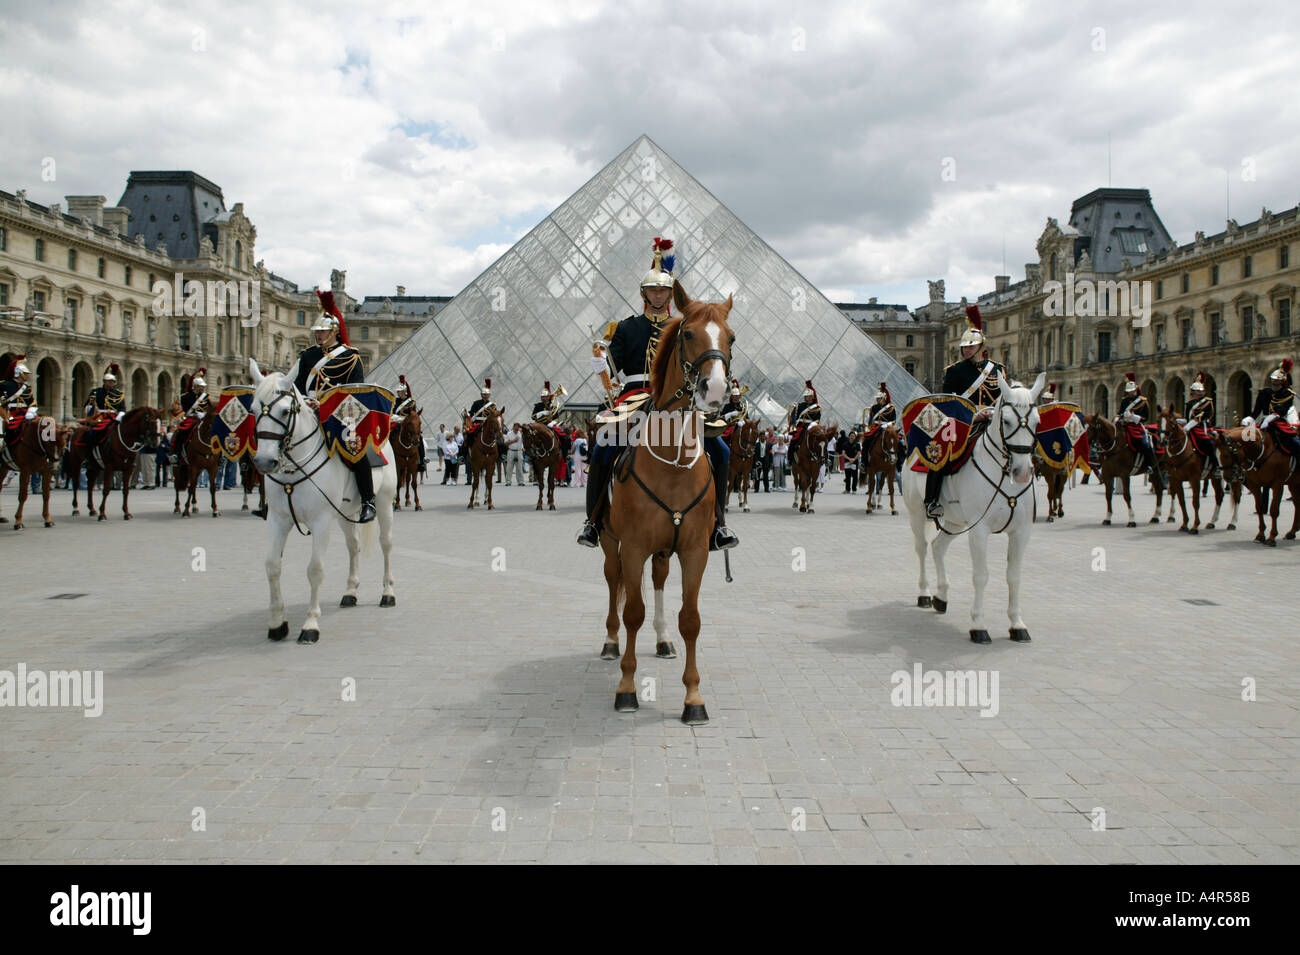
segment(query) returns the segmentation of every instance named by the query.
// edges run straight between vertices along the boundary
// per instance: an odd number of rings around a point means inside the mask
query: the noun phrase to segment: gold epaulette
[[[602,336],[604,341],[608,342],[612,341],[613,336],[617,330],[619,323],[617,320],[611,320],[606,325]]]

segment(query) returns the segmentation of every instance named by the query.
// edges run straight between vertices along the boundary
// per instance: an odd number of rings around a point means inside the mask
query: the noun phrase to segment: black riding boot
[[[943,516],[943,507],[939,500],[940,490],[943,478],[943,473],[931,471],[927,474],[925,494],[925,509],[927,518],[937,518]]]
[[[376,515],[372,470],[364,456],[360,461],[351,466],[357,485],[362,504],[357,523],[366,523],[374,520]]]
[[[581,545],[594,548],[599,546],[599,530],[596,518],[597,511],[605,494],[612,467],[605,459],[604,448],[599,448],[592,456],[588,466],[586,493],[586,511],[587,519],[575,542]]]
[[[706,449],[713,472],[715,492],[715,526],[710,538],[709,550],[714,551],[735,548],[739,542],[737,536],[726,526],[724,509],[727,496],[727,488],[730,472],[729,466],[724,460],[727,456],[725,448],[719,439],[706,439]]]

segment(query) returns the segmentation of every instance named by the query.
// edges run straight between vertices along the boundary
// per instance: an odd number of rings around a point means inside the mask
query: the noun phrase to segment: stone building
[[[944,302],[944,280],[929,282],[930,301],[924,306],[913,310],[904,305],[880,304],[874,296],[866,304],[837,303],[836,307],[856,326],[896,361],[928,392],[937,390],[941,382],[944,367],[945,319],[947,307]]]
[[[1153,404],[1184,406],[1189,387],[1199,371],[1207,373],[1207,390],[1216,397],[1217,425],[1228,426],[1250,411],[1255,391],[1283,357],[1300,358],[1300,330],[1293,320],[1300,266],[1292,262],[1300,239],[1298,207],[1276,214],[1264,209],[1258,219],[1243,226],[1229,219],[1225,231],[1209,236],[1197,231],[1194,242],[1178,246],[1160,221],[1146,189],[1098,189],[1074,202],[1067,226],[1050,217],[1037,242],[1038,262],[1025,264],[1025,280],[1012,284],[1009,276],[995,276],[995,289],[978,297],[991,356],[1006,364],[1011,374],[1027,382],[1043,370],[1058,386],[1058,395],[1090,412],[1115,415],[1125,372],[1135,371],[1141,390]],[[945,362],[955,360],[965,321],[965,301],[946,307]]]
[[[0,193],[0,349],[26,354],[41,409],[67,420],[78,417],[89,393],[110,363],[119,364],[128,405],[167,406],[178,397],[180,376],[206,366],[209,389],[246,382],[249,356],[268,368],[285,369],[311,341],[310,327],[319,311],[316,294],[270,271],[255,255],[257,231],[239,202],[227,210],[220,187],[194,172],[132,172],[119,204],[108,208],[104,196],[67,196],[67,207],[28,202],[24,190]],[[347,294],[344,271],[334,270],[330,282],[369,369],[378,363],[445,299],[419,298],[419,319],[398,296],[403,307],[370,309]]]

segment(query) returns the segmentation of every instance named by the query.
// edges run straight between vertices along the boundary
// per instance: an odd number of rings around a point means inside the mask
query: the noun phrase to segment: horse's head
[[[147,406],[140,406],[126,413],[121,422],[121,434],[125,443],[133,446],[139,444],[143,450],[155,451],[159,443],[158,426],[162,412],[158,409]]]
[[[671,388],[690,395],[690,403],[696,410],[715,415],[722,409],[729,389],[731,350],[735,337],[727,322],[733,303],[732,296],[722,303],[702,302],[691,300],[679,282],[673,281],[673,298],[682,316],[664,330],[651,372],[651,387],[655,407],[665,410],[677,401],[678,394],[664,394]]]
[[[402,426],[406,434],[416,437],[422,437],[422,408],[414,408],[405,414]]]
[[[1036,445],[1039,416],[1036,405],[1046,382],[1046,372],[1040,372],[1031,388],[1015,387],[999,372],[998,381],[1000,394],[994,408],[994,419],[991,429],[996,428],[997,441],[1009,458],[1008,464],[1013,482],[1024,485],[1033,479],[1032,453]]]
[[[256,416],[256,430],[257,448],[253,455],[254,466],[264,474],[274,473],[281,467],[284,452],[292,439],[299,414],[306,406],[294,382],[282,373],[274,372],[263,375],[254,362],[250,371],[256,386],[249,411]]]

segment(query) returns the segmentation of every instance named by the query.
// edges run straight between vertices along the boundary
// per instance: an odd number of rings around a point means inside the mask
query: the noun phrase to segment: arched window
[[[236,240],[235,245],[234,260],[233,264],[235,268],[242,268],[242,243],[240,240]]]

